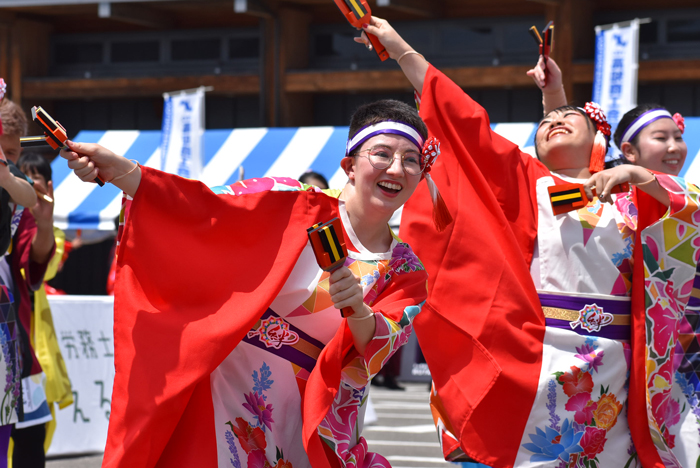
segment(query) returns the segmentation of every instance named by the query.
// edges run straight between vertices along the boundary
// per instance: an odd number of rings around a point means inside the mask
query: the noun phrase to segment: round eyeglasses
[[[393,153],[388,149],[384,147],[376,147],[358,151],[355,154],[367,153],[366,156],[370,163],[375,169],[382,170],[389,168],[393,163],[397,153]],[[415,151],[409,150],[400,155],[403,169],[407,175],[420,175],[424,169],[421,164],[421,154]]]

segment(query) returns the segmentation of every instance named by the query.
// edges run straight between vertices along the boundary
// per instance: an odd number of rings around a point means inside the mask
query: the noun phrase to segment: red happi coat
[[[433,228],[430,199],[426,185],[422,184],[403,210],[401,234],[414,248],[429,273],[429,299],[415,322],[415,329],[449,422],[460,441],[442,449],[445,454],[460,447],[471,458],[493,467],[513,466],[536,394],[542,359],[545,319],[530,272],[537,234],[537,207],[535,180],[551,174],[543,164],[491,130],[486,111],[432,65],[428,70],[422,92],[420,113],[432,135],[442,141],[442,154],[431,172],[455,220],[442,234]],[[632,306],[633,354],[629,395],[629,424],[640,459],[645,467],[664,467],[652,443],[647,421],[644,316],[644,269],[641,249],[636,249]],[[644,228],[659,219],[667,208],[642,192],[636,192],[636,204],[640,209],[637,239]]]
[[[119,245],[115,299],[115,363],[116,371],[104,467],[218,467],[210,374],[216,369],[268,308],[287,280],[308,240],[306,230],[311,225],[339,216],[337,199],[315,191],[269,191],[238,196],[218,195],[201,183],[142,167],[142,180],[129,212]],[[343,324],[322,351],[302,394],[303,444],[313,468],[338,467],[338,458],[320,438],[316,429],[327,414],[340,385],[341,368],[357,355],[349,328]],[[396,281],[385,289],[373,303],[373,310],[398,322],[405,308],[425,299],[425,271],[409,280]]]

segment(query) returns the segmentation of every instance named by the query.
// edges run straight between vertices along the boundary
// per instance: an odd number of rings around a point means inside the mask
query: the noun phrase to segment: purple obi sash
[[[542,293],[538,293],[546,321],[546,326],[569,330],[585,336],[595,336],[618,340],[630,340],[630,326],[631,300],[621,297],[620,300],[580,296],[582,297]]]
[[[319,341],[311,337],[276,314],[273,310],[269,308],[246,335],[242,341],[276,355],[310,372],[313,370],[321,351],[325,345]]]
[[[693,309],[700,309],[700,265],[699,263],[694,280],[693,286],[693,290],[691,291],[691,295],[688,302],[687,307]]]

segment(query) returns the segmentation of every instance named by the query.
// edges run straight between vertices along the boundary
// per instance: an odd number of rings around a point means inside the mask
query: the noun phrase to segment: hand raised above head
[[[373,16],[370,24],[364,26],[363,30],[360,36],[353,39],[357,42],[363,44],[371,50],[371,45],[367,33],[375,35],[386,49],[392,59],[397,59],[405,52],[412,49],[386,20]]]

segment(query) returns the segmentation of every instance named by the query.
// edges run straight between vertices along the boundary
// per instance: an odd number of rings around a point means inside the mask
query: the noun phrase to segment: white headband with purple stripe
[[[634,139],[642,129],[654,121],[664,118],[673,119],[672,115],[665,109],[652,109],[642,114],[629,125],[625,131],[621,140],[621,143],[628,142]]]
[[[355,136],[348,141],[346,147],[346,156],[348,156],[368,139],[379,134],[396,134],[404,137],[416,145],[419,150],[423,149],[424,140],[420,133],[413,127],[405,123],[394,121],[383,121],[376,124],[367,126],[358,131]]]

